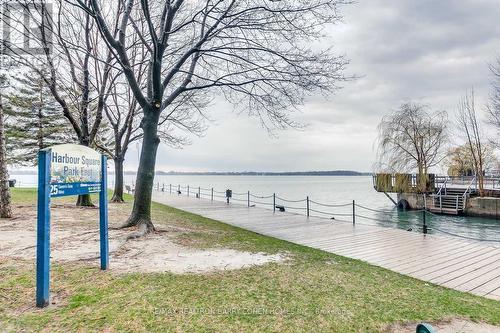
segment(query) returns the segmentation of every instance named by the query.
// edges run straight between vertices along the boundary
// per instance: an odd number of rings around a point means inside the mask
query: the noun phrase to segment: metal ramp
[[[435,194],[426,197],[426,209],[434,213],[453,215],[457,215],[461,214],[465,211],[467,200],[469,197],[477,194],[475,176],[469,183],[464,186],[461,184],[454,184],[448,181],[448,179],[441,185]]]

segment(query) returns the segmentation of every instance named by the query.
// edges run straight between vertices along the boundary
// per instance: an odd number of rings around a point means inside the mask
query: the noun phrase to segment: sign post
[[[109,264],[108,233],[108,218],[107,183],[107,172],[106,168],[107,164],[107,158],[104,154],[101,157],[101,189],[99,197],[100,221],[100,256],[101,270],[106,270]]]
[[[109,266],[108,227],[107,182],[107,157],[85,146],[69,144],[55,146],[39,151],[38,160],[37,244],[36,273],[36,307],[44,307],[49,305],[50,259],[50,197],[56,197],[99,193],[99,211],[100,217],[99,221],[100,231],[100,265],[102,270],[106,270]]]
[[[50,262],[50,182],[50,151],[41,150],[38,156],[38,186],[37,219],[37,237],[36,280],[36,307],[46,307],[49,303],[49,284]]]

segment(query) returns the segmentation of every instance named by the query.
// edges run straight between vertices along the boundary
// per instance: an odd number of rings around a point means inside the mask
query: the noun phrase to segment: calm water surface
[[[214,188],[216,196],[223,196],[222,192],[226,189],[232,189],[234,194],[234,202],[247,204],[247,191],[256,196],[271,196],[275,192],[277,197],[297,202],[287,202],[277,199],[276,203],[288,207],[288,211],[304,214],[306,205],[305,199],[308,195],[311,201],[310,209],[317,210],[310,215],[328,218],[334,217],[333,223],[346,223],[352,221],[352,201],[371,210],[356,206],[356,223],[398,228],[421,233],[422,217],[422,212],[402,211],[397,210],[392,202],[382,193],[378,193],[373,189],[371,176],[210,176],[199,175],[177,176],[156,176],[155,183],[165,184],[165,190],[169,191],[169,183],[176,189],[181,184],[183,196],[187,194],[187,186],[190,186],[191,196],[198,191],[198,187],[202,188],[201,193],[203,197],[210,198],[210,189]],[[430,233],[440,234],[444,235],[448,232],[464,237],[480,239],[492,245],[500,246],[500,220],[469,217],[461,217],[427,214],[426,219],[427,223],[431,229]],[[36,176],[13,175],[22,186],[33,186],[36,182]],[[272,209],[272,198],[259,198],[251,197],[252,204]],[[125,183],[130,185],[135,183],[135,175],[125,175]],[[341,207],[327,207],[316,204],[312,201],[329,205],[347,204]],[[109,184],[113,185],[113,175],[109,175]],[[215,197],[218,201],[224,199]]]

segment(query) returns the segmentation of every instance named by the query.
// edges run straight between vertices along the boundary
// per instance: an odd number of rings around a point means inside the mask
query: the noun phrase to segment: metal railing
[[[393,215],[398,210],[393,210],[376,209],[359,204],[354,200],[343,203],[324,203],[313,200],[308,196],[302,199],[295,199],[285,198],[274,193],[266,195],[251,193],[250,191],[242,192],[233,192],[232,190],[220,191],[213,188],[205,188],[198,186],[186,186],[157,183],[154,188],[159,191],[166,192],[172,194],[193,196],[199,199],[208,199],[212,201],[223,201],[227,204],[234,202],[247,206],[249,208],[259,205],[265,208],[274,210],[272,212],[287,212],[306,216],[327,219],[333,222],[339,222],[366,225],[374,225],[361,222],[358,220],[369,220],[377,222],[384,223],[383,227],[391,227],[386,224],[394,224]],[[427,234],[431,229],[449,235],[478,241],[495,242],[500,242],[500,240],[482,239],[464,236],[447,231],[433,226],[432,229],[427,223],[427,214],[436,215],[424,209],[411,211],[415,213],[421,213],[420,223],[418,225],[423,234]],[[380,216],[375,217],[366,215],[363,211],[372,213],[376,213]],[[402,220],[398,216],[398,222]]]
[[[429,174],[430,186],[437,190],[436,194],[440,194],[444,191],[446,193],[448,188],[467,188],[469,187],[474,190],[478,190],[478,178],[475,176],[441,176]],[[414,174],[385,174],[376,174],[372,175],[372,184],[375,189],[377,189],[377,177],[388,177],[386,186],[388,187],[388,192],[396,191],[398,188],[398,184],[397,177],[404,177],[406,186],[410,192],[417,189],[418,183],[418,176]],[[485,190],[500,190],[500,177],[494,176],[485,176],[483,179],[483,186]]]

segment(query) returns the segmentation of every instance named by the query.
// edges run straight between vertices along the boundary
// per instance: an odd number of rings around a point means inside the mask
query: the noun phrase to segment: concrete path
[[[500,247],[493,246],[471,241],[436,235],[425,235],[414,232],[377,226],[356,224],[311,217],[311,218],[286,212],[277,212],[257,207],[248,207],[236,204],[227,205],[223,202],[169,194],[165,192],[154,191],[152,200],[186,211],[269,236],[367,262],[403,274],[443,286],[493,299],[500,300]]]

